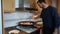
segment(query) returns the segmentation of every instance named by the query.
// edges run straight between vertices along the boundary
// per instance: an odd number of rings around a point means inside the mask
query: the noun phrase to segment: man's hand
[[[35,19],[39,16],[37,15],[35,15],[31,18]]]

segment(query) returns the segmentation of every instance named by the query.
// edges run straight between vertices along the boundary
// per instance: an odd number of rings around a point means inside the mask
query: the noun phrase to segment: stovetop
[[[35,27],[30,27],[26,26],[28,27],[22,26],[17,26],[16,28],[27,33],[29,33],[33,32],[37,30]]]

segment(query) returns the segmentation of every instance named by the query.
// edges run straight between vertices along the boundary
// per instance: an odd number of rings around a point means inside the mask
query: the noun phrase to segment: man
[[[49,4],[46,4],[45,0],[38,0],[37,4],[38,4],[39,7],[43,9],[40,16],[42,18],[43,22],[43,29],[42,27],[43,34],[53,34],[53,32],[54,32],[56,28],[58,28],[60,24],[58,23],[60,23],[60,19],[57,12],[57,9],[53,7],[48,5]],[[35,18],[40,15],[36,15],[32,18]]]

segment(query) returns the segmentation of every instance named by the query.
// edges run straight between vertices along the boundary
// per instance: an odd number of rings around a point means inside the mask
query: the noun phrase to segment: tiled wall
[[[4,16],[4,21],[5,21],[4,25],[5,29],[7,27],[16,26],[18,22],[23,21],[33,21],[33,19],[26,19],[24,18],[28,18],[32,16],[33,16],[33,14],[28,12],[22,12],[21,10],[21,12],[9,13],[5,13]]]

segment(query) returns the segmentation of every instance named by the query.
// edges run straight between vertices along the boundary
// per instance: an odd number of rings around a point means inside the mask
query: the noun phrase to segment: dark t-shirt
[[[43,22],[43,28],[54,28],[57,27],[55,28],[59,27],[60,23],[60,17],[58,16],[57,9],[51,6],[48,6],[48,7],[42,10],[40,17],[42,18]]]

